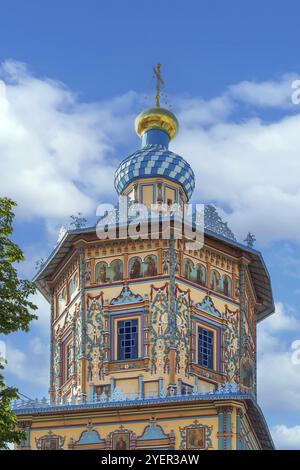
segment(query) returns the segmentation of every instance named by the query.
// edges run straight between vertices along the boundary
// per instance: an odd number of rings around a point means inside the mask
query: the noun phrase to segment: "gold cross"
[[[159,108],[160,106],[161,88],[164,84],[163,80],[162,79],[160,71],[161,66],[162,65],[158,63],[156,67],[153,68],[154,76],[154,77],[156,80],[156,98],[155,96],[156,103],[156,107]]]

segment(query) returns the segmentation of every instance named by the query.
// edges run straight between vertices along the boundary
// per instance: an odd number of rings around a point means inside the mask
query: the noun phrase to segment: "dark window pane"
[[[213,369],[213,362],[214,352],[213,337],[214,333],[199,326],[198,331],[198,362],[200,366],[208,368]]]
[[[119,360],[132,359],[136,359],[138,356],[138,319],[133,320],[119,321],[117,330],[118,332],[118,344],[117,359]]]

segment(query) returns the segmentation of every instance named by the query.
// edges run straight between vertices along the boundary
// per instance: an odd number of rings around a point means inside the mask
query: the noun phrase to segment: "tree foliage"
[[[29,300],[31,295],[35,293],[35,287],[31,281],[19,279],[16,267],[16,264],[24,260],[24,256],[22,251],[10,238],[13,232],[12,224],[14,217],[13,209],[17,204],[9,198],[0,198],[0,333],[5,335],[18,330],[28,331],[30,322],[38,317],[32,312],[38,308]],[[17,424],[16,417],[11,410],[11,400],[18,398],[18,392],[16,388],[6,387],[3,376],[0,372],[0,449],[7,448],[7,443],[12,442],[19,443],[24,434],[17,429]],[[0,365],[0,371],[3,371],[3,365]]]

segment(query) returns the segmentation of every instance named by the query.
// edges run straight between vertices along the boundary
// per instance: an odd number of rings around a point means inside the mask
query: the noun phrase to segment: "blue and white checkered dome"
[[[118,193],[122,194],[129,184],[136,180],[143,178],[163,178],[181,185],[189,201],[195,186],[195,178],[193,170],[187,162],[180,156],[168,149],[168,144],[170,140],[176,133],[178,126],[175,116],[169,111],[162,108],[153,108],[140,114],[136,121],[136,128],[137,132],[142,138],[142,148],[138,150],[121,162],[115,174],[115,187]]]

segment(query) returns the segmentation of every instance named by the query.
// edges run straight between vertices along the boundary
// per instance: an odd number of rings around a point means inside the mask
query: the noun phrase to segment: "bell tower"
[[[126,236],[98,239],[96,226],[68,231],[35,277],[37,288],[49,301],[51,337],[50,352],[50,400],[16,404],[15,409],[21,427],[26,428],[27,438],[22,448],[119,449],[185,449],[189,450],[270,449],[274,447],[269,431],[256,399],[256,324],[274,311],[271,283],[261,253],[238,242],[212,206],[205,207],[203,246],[191,249],[186,236],[175,237],[173,221],[161,209],[163,205],[183,207],[191,198],[195,185],[195,175],[190,165],[183,157],[169,150],[169,144],[180,128],[174,114],[160,106],[162,79],[159,65],[154,70],[156,81],[155,106],[140,113],[135,122],[135,129],[141,139],[141,147],[120,162],[115,174],[115,187],[119,195],[128,197],[129,204],[138,203],[156,207],[161,213],[161,228],[170,223],[169,237],[152,236],[147,233],[134,239],[129,236],[130,219],[126,226]],[[119,207],[108,216],[108,225],[118,222]]]

